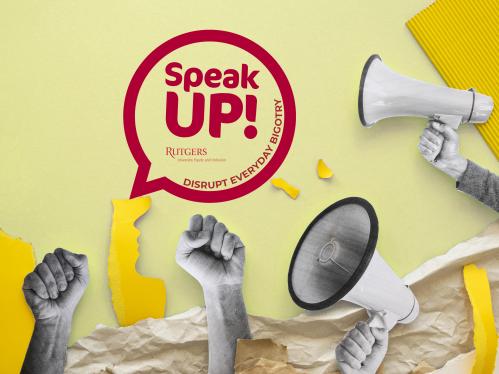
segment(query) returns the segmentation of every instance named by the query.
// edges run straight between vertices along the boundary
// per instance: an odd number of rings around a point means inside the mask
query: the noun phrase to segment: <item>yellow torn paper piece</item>
[[[163,280],[141,276],[136,270],[136,263],[139,256],[137,240],[141,233],[134,225],[135,221],[149,210],[151,203],[150,197],[141,197],[129,200],[113,200],[114,209],[111,236],[110,251],[108,261],[108,271],[109,283],[111,290],[113,307],[120,325],[125,327],[145,318],[163,318],[165,313],[166,291]]]
[[[476,353],[472,374],[492,374],[494,370],[497,347],[497,335],[495,327],[490,290],[487,274],[485,269],[479,269],[474,263],[463,267],[464,282],[473,310],[474,332],[474,342]]]
[[[437,0],[407,22],[407,26],[439,72],[442,77],[449,86],[461,89],[475,88],[478,92],[491,96],[497,105],[499,101],[499,50],[498,46],[499,36],[499,0],[482,0],[478,1],[462,0]],[[476,125],[478,130],[499,161],[499,112],[496,108],[492,113],[488,123]]]
[[[0,268],[0,282],[3,286],[2,295],[2,300],[0,308],[0,330],[2,334],[2,339],[0,339],[0,352],[2,352],[2,358],[0,361],[0,373],[19,373],[21,369],[34,326],[34,319],[30,309],[26,303],[22,289],[25,276],[35,268],[35,259],[32,246],[18,238],[13,238],[0,229],[0,251],[1,255]]]
[[[317,164],[317,172],[318,176],[322,179],[326,179],[330,178],[334,175],[332,171],[325,163],[322,159],[319,159],[318,163]]]
[[[298,196],[300,192],[300,190],[291,185],[281,178],[275,178],[271,180],[272,185],[279,189],[283,190],[285,193],[289,195],[292,199],[296,199]]]

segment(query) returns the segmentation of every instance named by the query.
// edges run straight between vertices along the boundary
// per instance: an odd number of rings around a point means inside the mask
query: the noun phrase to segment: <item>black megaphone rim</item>
[[[294,302],[303,309],[310,310],[318,310],[326,308],[336,303],[349,293],[351,289],[355,286],[363,275],[371,260],[375,250],[377,242],[379,229],[378,220],[373,206],[365,199],[358,197],[349,197],[338,201],[328,207],[315,217],[313,221],[308,226],[302,235],[294,251],[288,272],[288,290]],[[371,227],[368,241],[365,252],[357,268],[354,272],[349,280],[333,295],[327,299],[317,303],[308,303],[300,299],[294,291],[292,283],[292,274],[297,256],[305,239],[310,231],[320,219],[330,212],[340,207],[349,204],[355,204],[364,208],[369,216]]]

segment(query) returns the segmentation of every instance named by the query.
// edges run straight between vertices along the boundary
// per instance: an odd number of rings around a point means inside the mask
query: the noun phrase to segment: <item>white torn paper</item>
[[[390,333],[389,350],[384,363],[384,374],[399,374],[410,373],[418,363],[425,361],[434,368],[441,368],[450,360],[459,355],[473,350],[472,310],[463,283],[462,268],[465,264],[474,263],[487,270],[490,283],[494,314],[498,326],[499,308],[499,220],[478,236],[455,246],[446,254],[432,259],[404,278],[418,298],[420,306],[420,317],[410,325],[398,325]],[[205,309],[197,307],[184,313],[165,319],[147,319],[128,327],[116,328],[100,326],[89,336],[81,339],[69,349],[65,373],[120,373],[181,373],[190,374],[207,373],[207,339]],[[289,363],[309,374],[328,374],[335,371],[334,348],[343,335],[359,320],[368,319],[364,311],[347,303],[340,303],[325,311],[317,312],[307,312],[288,320],[279,320],[262,317],[250,316],[250,325],[254,338],[264,339],[269,338],[288,347]]]

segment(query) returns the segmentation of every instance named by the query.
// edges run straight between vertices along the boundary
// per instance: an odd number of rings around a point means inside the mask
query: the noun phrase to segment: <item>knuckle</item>
[[[351,337],[355,339],[356,339],[360,338],[361,334],[359,330],[358,329],[354,329],[351,334]]]
[[[35,271],[38,273],[42,272],[42,273],[47,271],[48,269],[48,267],[46,263],[42,262],[35,267]]]
[[[83,254],[78,255],[80,256],[80,259],[82,263],[86,265],[87,263],[88,265],[88,259],[87,255]]]
[[[31,272],[27,274],[24,279],[23,284],[23,285],[27,285],[31,284],[34,275],[33,272]]]
[[[353,348],[354,347],[354,343],[350,337],[347,337],[344,341],[343,343],[345,348],[349,350]]]
[[[338,360],[344,360],[345,356],[345,352],[344,348],[340,345],[338,345],[335,352]]]

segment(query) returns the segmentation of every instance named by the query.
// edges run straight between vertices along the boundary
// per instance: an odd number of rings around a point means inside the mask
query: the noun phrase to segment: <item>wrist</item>
[[[447,161],[443,169],[443,171],[455,180],[458,181],[461,179],[467,168],[468,164],[468,160],[460,156],[458,156],[453,159],[448,161]]]
[[[230,296],[237,296],[242,295],[242,284],[236,283],[238,284],[219,284],[215,285],[203,286],[203,291],[206,301],[214,301],[224,299]]]
[[[52,331],[55,333],[67,332],[69,334],[71,328],[72,320],[72,316],[70,315],[61,314],[61,315],[51,317],[42,319],[35,320],[35,328],[44,330],[48,331]]]
[[[63,315],[36,320],[32,337],[25,358],[21,372],[22,374],[51,373],[63,373],[65,364],[67,344],[71,330],[71,316]]]

